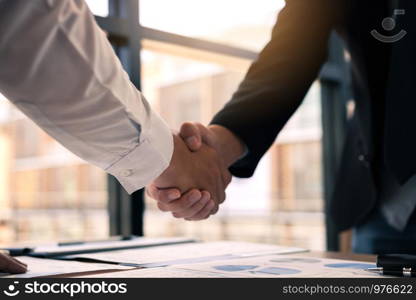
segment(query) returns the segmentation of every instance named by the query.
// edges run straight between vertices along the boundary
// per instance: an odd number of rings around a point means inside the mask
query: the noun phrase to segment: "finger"
[[[202,210],[209,201],[210,201],[211,197],[209,192],[205,191],[204,191],[200,194],[202,195],[200,199],[190,207],[187,209],[183,211],[177,212],[172,213],[173,216],[177,218],[189,218],[195,215]]]
[[[21,264],[22,266],[27,267],[27,264],[21,261],[20,261],[13,257],[10,257],[11,259],[17,263]]]
[[[169,209],[165,203],[161,202],[157,202],[158,209],[163,212],[169,212]]]
[[[211,211],[215,206],[216,205],[214,201],[211,199],[200,212],[195,215],[189,219],[194,221],[207,219],[209,216]]]
[[[225,187],[226,187],[230,184],[232,180],[232,176],[230,172],[229,173],[228,169],[225,169],[222,173],[223,182]]]
[[[202,144],[202,139],[200,131],[198,126],[191,122],[187,122],[183,123],[180,129],[180,135],[189,149],[189,150],[194,151],[198,151],[200,148]]]
[[[179,190],[174,188],[166,189],[160,189],[155,186],[155,185],[151,184],[146,188],[146,192],[148,196],[158,201],[165,202],[163,203],[168,203],[181,197],[181,194]]]
[[[151,198],[154,199],[156,198],[157,189],[155,185],[151,184],[150,183],[147,187],[146,185],[145,191],[146,195]]]
[[[219,183],[222,185],[218,185],[219,184],[217,181],[218,192],[219,194],[216,195],[221,195],[220,199],[217,200],[219,200],[218,203],[223,203],[225,199],[225,190],[232,180],[232,176],[228,169],[226,168],[222,162],[218,162],[217,165],[217,167],[219,171],[220,176],[222,180],[223,181]]]
[[[226,197],[225,191],[226,185],[225,185],[221,176],[218,176],[216,184],[216,188],[217,192],[216,194],[216,198],[214,198],[215,202],[215,203],[220,204],[224,202]]]
[[[188,220],[193,220],[191,221],[202,220],[208,218],[212,209],[215,207],[215,202],[211,200],[205,205],[205,206],[202,210],[192,217],[190,218],[185,219]]]
[[[213,209],[211,210],[210,215],[214,215],[218,212],[219,208],[219,205],[215,205]]]
[[[1,272],[5,272],[15,274],[23,273],[27,271],[27,267],[20,263],[19,263],[14,260],[9,256],[2,253],[0,253],[0,270]]]
[[[219,207],[219,206],[213,199],[208,192],[206,192],[207,194],[207,198],[208,196],[210,200],[214,202],[214,208],[212,209],[210,214],[212,215],[216,213],[218,211]]]
[[[196,189],[193,189],[188,192],[184,194],[181,198],[173,201],[169,203],[166,203],[158,202],[158,206],[162,211],[179,212],[187,210],[189,208],[202,198],[202,195],[200,191]]]
[[[195,122],[194,125],[198,128],[201,138],[202,142],[210,146],[215,148],[216,146],[216,141],[215,136],[209,128],[200,123]]]

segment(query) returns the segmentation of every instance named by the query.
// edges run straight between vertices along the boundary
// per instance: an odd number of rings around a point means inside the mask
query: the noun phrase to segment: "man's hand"
[[[4,253],[0,252],[0,272],[9,273],[15,274],[24,273],[27,271],[27,266],[25,263],[21,262],[14,258]]]
[[[167,198],[158,200],[158,207],[163,211],[171,211],[175,217],[182,218],[189,220],[199,220],[207,218],[210,214],[218,209],[218,205],[225,200],[225,189],[231,180],[231,176],[217,150],[210,146],[205,144],[200,144],[197,152],[191,152],[181,137],[174,135],[174,151],[170,165],[148,188],[149,195],[154,198],[163,189],[168,189]],[[181,195],[184,192],[187,198],[182,201],[171,201],[171,194]]]
[[[180,135],[191,151],[198,151],[203,144],[206,144],[214,148],[222,158],[227,168],[236,162],[245,152],[245,146],[239,138],[227,128],[219,125],[211,125],[207,127],[198,122],[186,122],[181,126]]]
[[[227,169],[244,153],[245,148],[242,142],[230,131],[222,126],[214,125],[206,127],[199,123],[188,123],[183,124],[180,131],[180,135],[188,147],[191,151],[198,152],[204,144],[209,146],[216,150],[222,159],[224,164]],[[198,207],[209,201],[207,200],[210,196],[209,192],[193,189],[181,195],[181,190],[175,188],[165,189],[161,189],[152,184],[147,189],[149,196],[157,200],[159,208],[165,211],[171,211],[180,207],[183,213],[190,215],[194,214]],[[218,212],[219,201],[205,218]],[[188,220],[200,220],[200,214],[192,218],[184,218]],[[183,215],[173,212],[174,217],[180,217]],[[169,204],[169,208],[165,205]]]

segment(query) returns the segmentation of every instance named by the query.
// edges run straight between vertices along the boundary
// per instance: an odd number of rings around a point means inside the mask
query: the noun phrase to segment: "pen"
[[[375,268],[368,268],[367,270],[371,272],[377,273],[381,275],[386,275],[402,277],[416,277],[416,271],[412,270],[412,268],[408,268],[404,267],[401,269],[397,269],[385,270],[385,269],[381,267],[377,267]]]
[[[1,249],[0,250],[1,252],[6,253],[11,256],[23,256],[28,254],[34,250],[31,248],[3,248]]]
[[[112,237],[106,240],[86,241],[61,242],[57,243],[58,248],[59,247],[72,246],[95,243],[101,243],[115,241],[121,241],[132,240],[136,238],[138,236],[131,235],[129,236],[120,236]],[[35,249],[27,247],[23,247],[21,248],[0,248],[0,252],[3,253],[7,254],[11,256],[23,256],[31,254],[34,250]]]
[[[138,237],[138,236],[133,235],[130,235],[126,236],[118,236],[112,237],[108,239],[102,240],[80,241],[74,241],[62,242],[58,242],[57,245],[61,247],[62,246],[73,246],[86,244],[97,243],[101,243],[117,241],[123,241],[132,240]]]

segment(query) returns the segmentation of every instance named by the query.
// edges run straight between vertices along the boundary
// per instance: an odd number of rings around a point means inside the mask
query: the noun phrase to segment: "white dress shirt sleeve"
[[[154,112],[141,94],[130,81],[102,30],[98,26],[84,1],[80,0],[0,0],[0,91],[17,107],[50,135],[71,151],[86,161],[99,167],[116,177],[129,194],[149,183],[166,169],[170,162],[173,150],[173,142],[172,133],[161,118]]]

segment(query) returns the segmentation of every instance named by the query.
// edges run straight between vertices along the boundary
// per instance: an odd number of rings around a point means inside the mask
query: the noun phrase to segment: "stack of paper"
[[[135,277],[183,277],[187,278],[194,277],[314,277],[378,277],[379,275],[366,271],[370,268],[375,267],[374,263],[365,263],[354,261],[314,258],[304,255],[305,249],[263,244],[223,241],[219,242],[199,243],[184,239],[146,239],[142,238],[134,241],[123,241],[60,247],[36,248],[37,252],[60,259],[61,260],[29,257],[18,258],[29,265],[29,273],[20,275],[16,275],[12,277],[42,277],[63,274],[67,277],[116,277],[120,278]],[[73,255],[55,256],[60,253],[78,253]],[[111,250],[121,248],[125,250]]]
[[[246,257],[250,257],[268,254],[283,254],[300,252],[304,252],[307,250],[300,248],[285,247],[273,245],[240,242],[220,241],[222,242],[198,243],[193,243],[154,247],[142,249],[134,249],[73,255],[62,257],[66,259],[87,259],[92,261],[118,263],[131,266],[148,268],[152,267],[156,267],[198,263],[225,260]]]
[[[109,277],[132,278],[132,277],[147,278],[190,278],[194,277],[203,278],[209,278],[213,277],[222,278],[285,278],[292,277],[309,278],[313,277],[326,278],[344,278],[353,277],[357,278],[380,277],[380,275],[367,271],[367,268],[375,267],[375,264],[352,261],[314,258],[298,255],[288,255],[277,254],[243,258],[233,258],[226,260],[205,262],[200,264],[189,264],[177,265],[169,267],[163,267],[144,269],[137,269],[119,272],[113,274],[109,273],[105,274],[89,276],[102,278]]]

